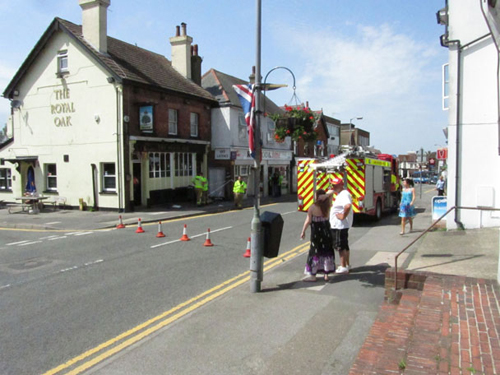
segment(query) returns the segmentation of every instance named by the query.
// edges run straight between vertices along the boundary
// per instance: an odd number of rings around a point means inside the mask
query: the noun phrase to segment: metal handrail
[[[394,290],[397,291],[397,279],[398,281],[397,272],[397,267],[398,257],[409,248],[423,236],[427,233],[434,227],[447,215],[452,211],[456,209],[472,210],[491,211],[500,211],[500,209],[484,207],[459,207],[453,206],[445,213],[440,217],[428,228],[402,250],[395,256],[395,264],[394,268],[395,272],[395,277]]]

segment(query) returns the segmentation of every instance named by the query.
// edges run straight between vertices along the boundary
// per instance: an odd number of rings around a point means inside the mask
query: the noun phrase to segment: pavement
[[[193,308],[168,314],[175,314],[175,325],[162,320],[156,330],[138,332],[139,339],[124,346],[116,342],[109,357],[98,357],[80,370],[95,374],[305,374],[500,374],[500,294],[498,281],[499,228],[488,228],[447,231],[442,228],[423,234],[432,223],[430,195],[425,193],[416,203],[417,211],[413,232],[400,236],[399,218],[395,217],[368,228],[366,234],[351,244],[353,271],[348,275],[335,275],[330,282],[304,283],[300,278],[305,258],[300,256],[290,261],[284,258],[265,272],[261,293],[250,293],[248,278],[238,277],[206,298],[191,301]],[[213,202],[206,206],[183,205],[148,209],[129,213],[99,212],[47,208],[37,215],[22,213],[9,214],[6,208],[0,208],[0,228],[71,230],[85,230],[115,227],[119,222],[119,214],[125,225],[136,226],[138,216],[145,222],[161,221],[234,209],[232,202]],[[386,295],[391,295],[391,278],[402,278],[398,299],[389,297],[373,315],[346,311],[345,315],[352,315],[353,325],[339,328],[329,310],[338,300],[339,282],[347,280],[365,281],[371,277],[371,288],[385,288]],[[398,275],[394,274],[394,255],[416,239],[414,244],[399,258]],[[294,195],[262,199],[261,205],[277,201],[295,201]],[[370,259],[363,264],[356,264],[357,255],[368,253]],[[246,199],[244,204],[250,208],[253,201]],[[312,331],[321,333],[310,336]]]

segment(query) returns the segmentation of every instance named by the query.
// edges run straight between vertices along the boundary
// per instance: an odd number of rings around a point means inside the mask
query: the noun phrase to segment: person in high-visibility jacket
[[[202,204],[204,205],[208,204],[208,182],[207,178],[204,177],[202,173],[199,174],[201,174],[202,184]]]
[[[234,204],[236,208],[242,208],[242,200],[245,194],[247,189],[247,185],[245,181],[243,181],[241,176],[238,176],[237,180],[235,182],[233,187],[234,199]]]
[[[202,205],[202,202],[204,187],[207,183],[207,181],[204,177],[202,172],[199,172],[193,179],[192,181],[194,185],[196,195],[197,205],[200,206]]]

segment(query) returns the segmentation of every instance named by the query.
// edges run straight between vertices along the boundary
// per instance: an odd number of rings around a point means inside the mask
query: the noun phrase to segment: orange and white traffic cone
[[[180,237],[180,241],[189,241],[190,239],[187,235],[187,226],[185,223],[183,230],[183,234],[181,238]]]
[[[159,221],[158,226],[158,232],[156,236],[157,238],[166,237],[166,236],[162,231],[161,221]]]
[[[249,236],[247,243],[247,247],[245,252],[242,256],[247,258],[251,256],[251,239]]]
[[[123,225],[122,217],[123,216],[119,215],[119,224],[115,227],[118,229],[126,228],[125,227],[124,223]]]
[[[145,232],[142,227],[141,219],[139,217],[138,222],[138,227],[136,231],[136,233],[143,233]]]
[[[210,239],[210,228],[208,228],[205,242],[203,246],[214,246]]]

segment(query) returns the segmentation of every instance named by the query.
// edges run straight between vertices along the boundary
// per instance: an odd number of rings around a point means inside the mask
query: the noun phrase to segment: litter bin
[[[280,214],[266,211],[261,216],[261,221],[263,232],[263,252],[265,257],[269,258],[273,258],[278,256],[283,226],[284,222]]]

